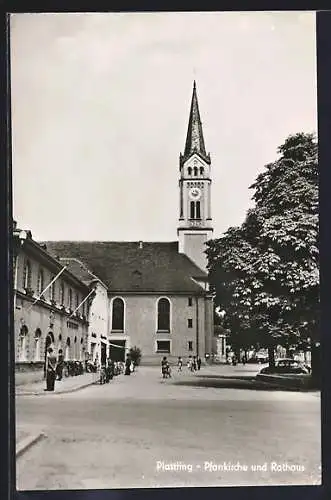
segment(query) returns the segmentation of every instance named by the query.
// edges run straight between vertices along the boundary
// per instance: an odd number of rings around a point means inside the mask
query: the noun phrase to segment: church
[[[213,237],[211,206],[211,162],[210,155],[206,153],[197,95],[196,83],[194,82],[186,141],[184,151],[179,158],[179,212],[177,234],[177,241],[161,242],[67,241],[44,241],[48,252],[55,258],[63,260],[73,259],[81,263],[103,283],[107,290],[108,306],[107,348],[101,354],[101,358],[109,355],[115,360],[122,360],[130,348],[135,346],[141,349],[142,364],[158,364],[164,355],[173,363],[180,355],[185,361],[190,355],[198,356],[203,360],[211,355],[213,338],[213,298],[209,291],[206,267],[205,242]]]

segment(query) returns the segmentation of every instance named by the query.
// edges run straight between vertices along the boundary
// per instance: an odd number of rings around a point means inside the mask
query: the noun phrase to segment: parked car
[[[265,352],[261,351],[255,353],[250,357],[247,359],[247,363],[251,363],[262,364],[268,363],[269,357],[268,359],[268,354]]]
[[[311,370],[309,366],[305,364],[295,360],[291,358],[283,358],[275,360],[275,366],[269,366],[261,369],[259,373],[262,374],[309,374]]]

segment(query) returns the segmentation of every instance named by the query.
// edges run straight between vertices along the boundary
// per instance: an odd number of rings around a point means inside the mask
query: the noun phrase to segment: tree
[[[129,351],[129,355],[134,365],[135,366],[139,366],[141,360],[141,356],[142,356],[140,348],[136,346],[132,347],[131,347]]]
[[[278,150],[280,156],[274,163],[268,164],[250,188],[254,190],[253,198],[256,206],[248,211],[244,223],[239,227],[229,228],[221,238],[208,242],[207,254],[211,285],[215,293],[215,302],[226,311],[226,317],[233,337],[237,336],[240,343],[245,336],[247,340],[269,347],[270,355],[275,342],[288,346],[300,339],[311,338],[318,341],[319,293],[318,230],[318,176],[317,143],[313,134],[300,133],[289,137]]]

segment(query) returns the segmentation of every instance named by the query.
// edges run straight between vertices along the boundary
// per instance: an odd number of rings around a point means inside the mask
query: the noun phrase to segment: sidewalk
[[[99,376],[97,373],[86,373],[76,376],[69,377],[65,377],[60,381],[55,381],[55,389],[54,393],[45,391],[46,385],[46,381],[44,380],[19,386],[16,386],[16,396],[35,395],[51,395],[68,393],[73,392],[88,386],[94,383],[98,380]]]

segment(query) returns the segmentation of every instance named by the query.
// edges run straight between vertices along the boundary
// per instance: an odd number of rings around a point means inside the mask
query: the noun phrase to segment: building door
[[[106,364],[107,354],[106,344],[105,343],[101,343],[101,365],[105,365]]]
[[[110,358],[114,361],[120,361],[124,362],[125,360],[125,356],[126,340],[112,340],[110,346]]]

